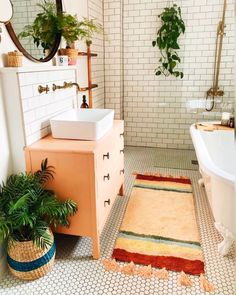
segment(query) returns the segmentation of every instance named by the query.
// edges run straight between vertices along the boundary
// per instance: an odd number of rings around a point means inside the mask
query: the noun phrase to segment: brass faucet
[[[77,88],[77,91],[81,91],[81,86],[80,88],[79,84],[74,82],[75,83],[69,82],[64,82],[64,83],[63,85],[59,85],[53,84],[52,86],[52,90],[55,91],[58,89],[65,89],[70,88],[74,86],[78,87]]]
[[[89,90],[89,87],[80,87],[78,83],[74,82],[64,82],[63,85],[59,85],[53,84],[52,86],[52,90],[55,91],[58,89],[62,89],[73,88],[71,87],[76,86],[77,90],[77,92],[80,92]],[[97,87],[97,85],[95,84],[93,84],[92,87],[93,88]]]
[[[38,91],[40,94],[44,92],[46,92],[46,95],[50,90],[48,86],[47,84],[44,88],[42,85],[39,85],[38,87]]]

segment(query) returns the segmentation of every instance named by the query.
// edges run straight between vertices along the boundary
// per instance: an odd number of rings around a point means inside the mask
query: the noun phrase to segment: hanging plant
[[[163,12],[158,16],[161,20],[162,25],[160,29],[158,30],[157,34],[157,38],[152,43],[153,47],[157,46],[160,50],[162,57],[158,60],[161,64],[155,71],[155,75],[159,76],[162,74],[166,76],[173,75],[173,76],[183,78],[184,74],[180,71],[176,69],[181,61],[180,57],[178,55],[177,50],[180,49],[178,42],[179,36],[185,32],[185,25],[181,15],[181,9],[174,3],[173,6],[165,8]]]

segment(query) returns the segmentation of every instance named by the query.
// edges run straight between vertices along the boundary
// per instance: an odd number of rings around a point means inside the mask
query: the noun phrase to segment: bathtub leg
[[[223,237],[223,241],[222,242],[218,244],[218,251],[222,256],[226,256],[228,253],[235,240],[235,238],[231,232],[221,224],[219,222],[215,222],[215,227]]]
[[[200,187],[204,187],[205,185],[204,186],[204,182],[203,178],[200,178],[198,181],[198,183]]]

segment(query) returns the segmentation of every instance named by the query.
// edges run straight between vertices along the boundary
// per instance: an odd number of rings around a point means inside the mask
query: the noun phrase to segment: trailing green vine
[[[172,75],[176,77],[180,77],[182,80],[184,73],[180,71],[175,68],[180,64],[181,60],[176,50],[180,49],[178,41],[179,36],[185,32],[185,25],[181,15],[181,9],[174,3],[173,6],[165,8],[163,12],[158,16],[161,20],[162,24],[161,28],[157,31],[157,38],[152,43],[153,47],[157,46],[160,50],[162,56],[159,60],[161,64],[155,71],[155,75],[159,76],[162,74],[166,76]]]

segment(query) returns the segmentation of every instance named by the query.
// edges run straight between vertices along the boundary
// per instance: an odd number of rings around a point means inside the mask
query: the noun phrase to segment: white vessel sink
[[[114,110],[104,109],[72,109],[52,118],[50,121],[52,133],[52,136],[55,138],[69,139],[90,140],[98,140],[102,137],[112,128],[114,117]]]

